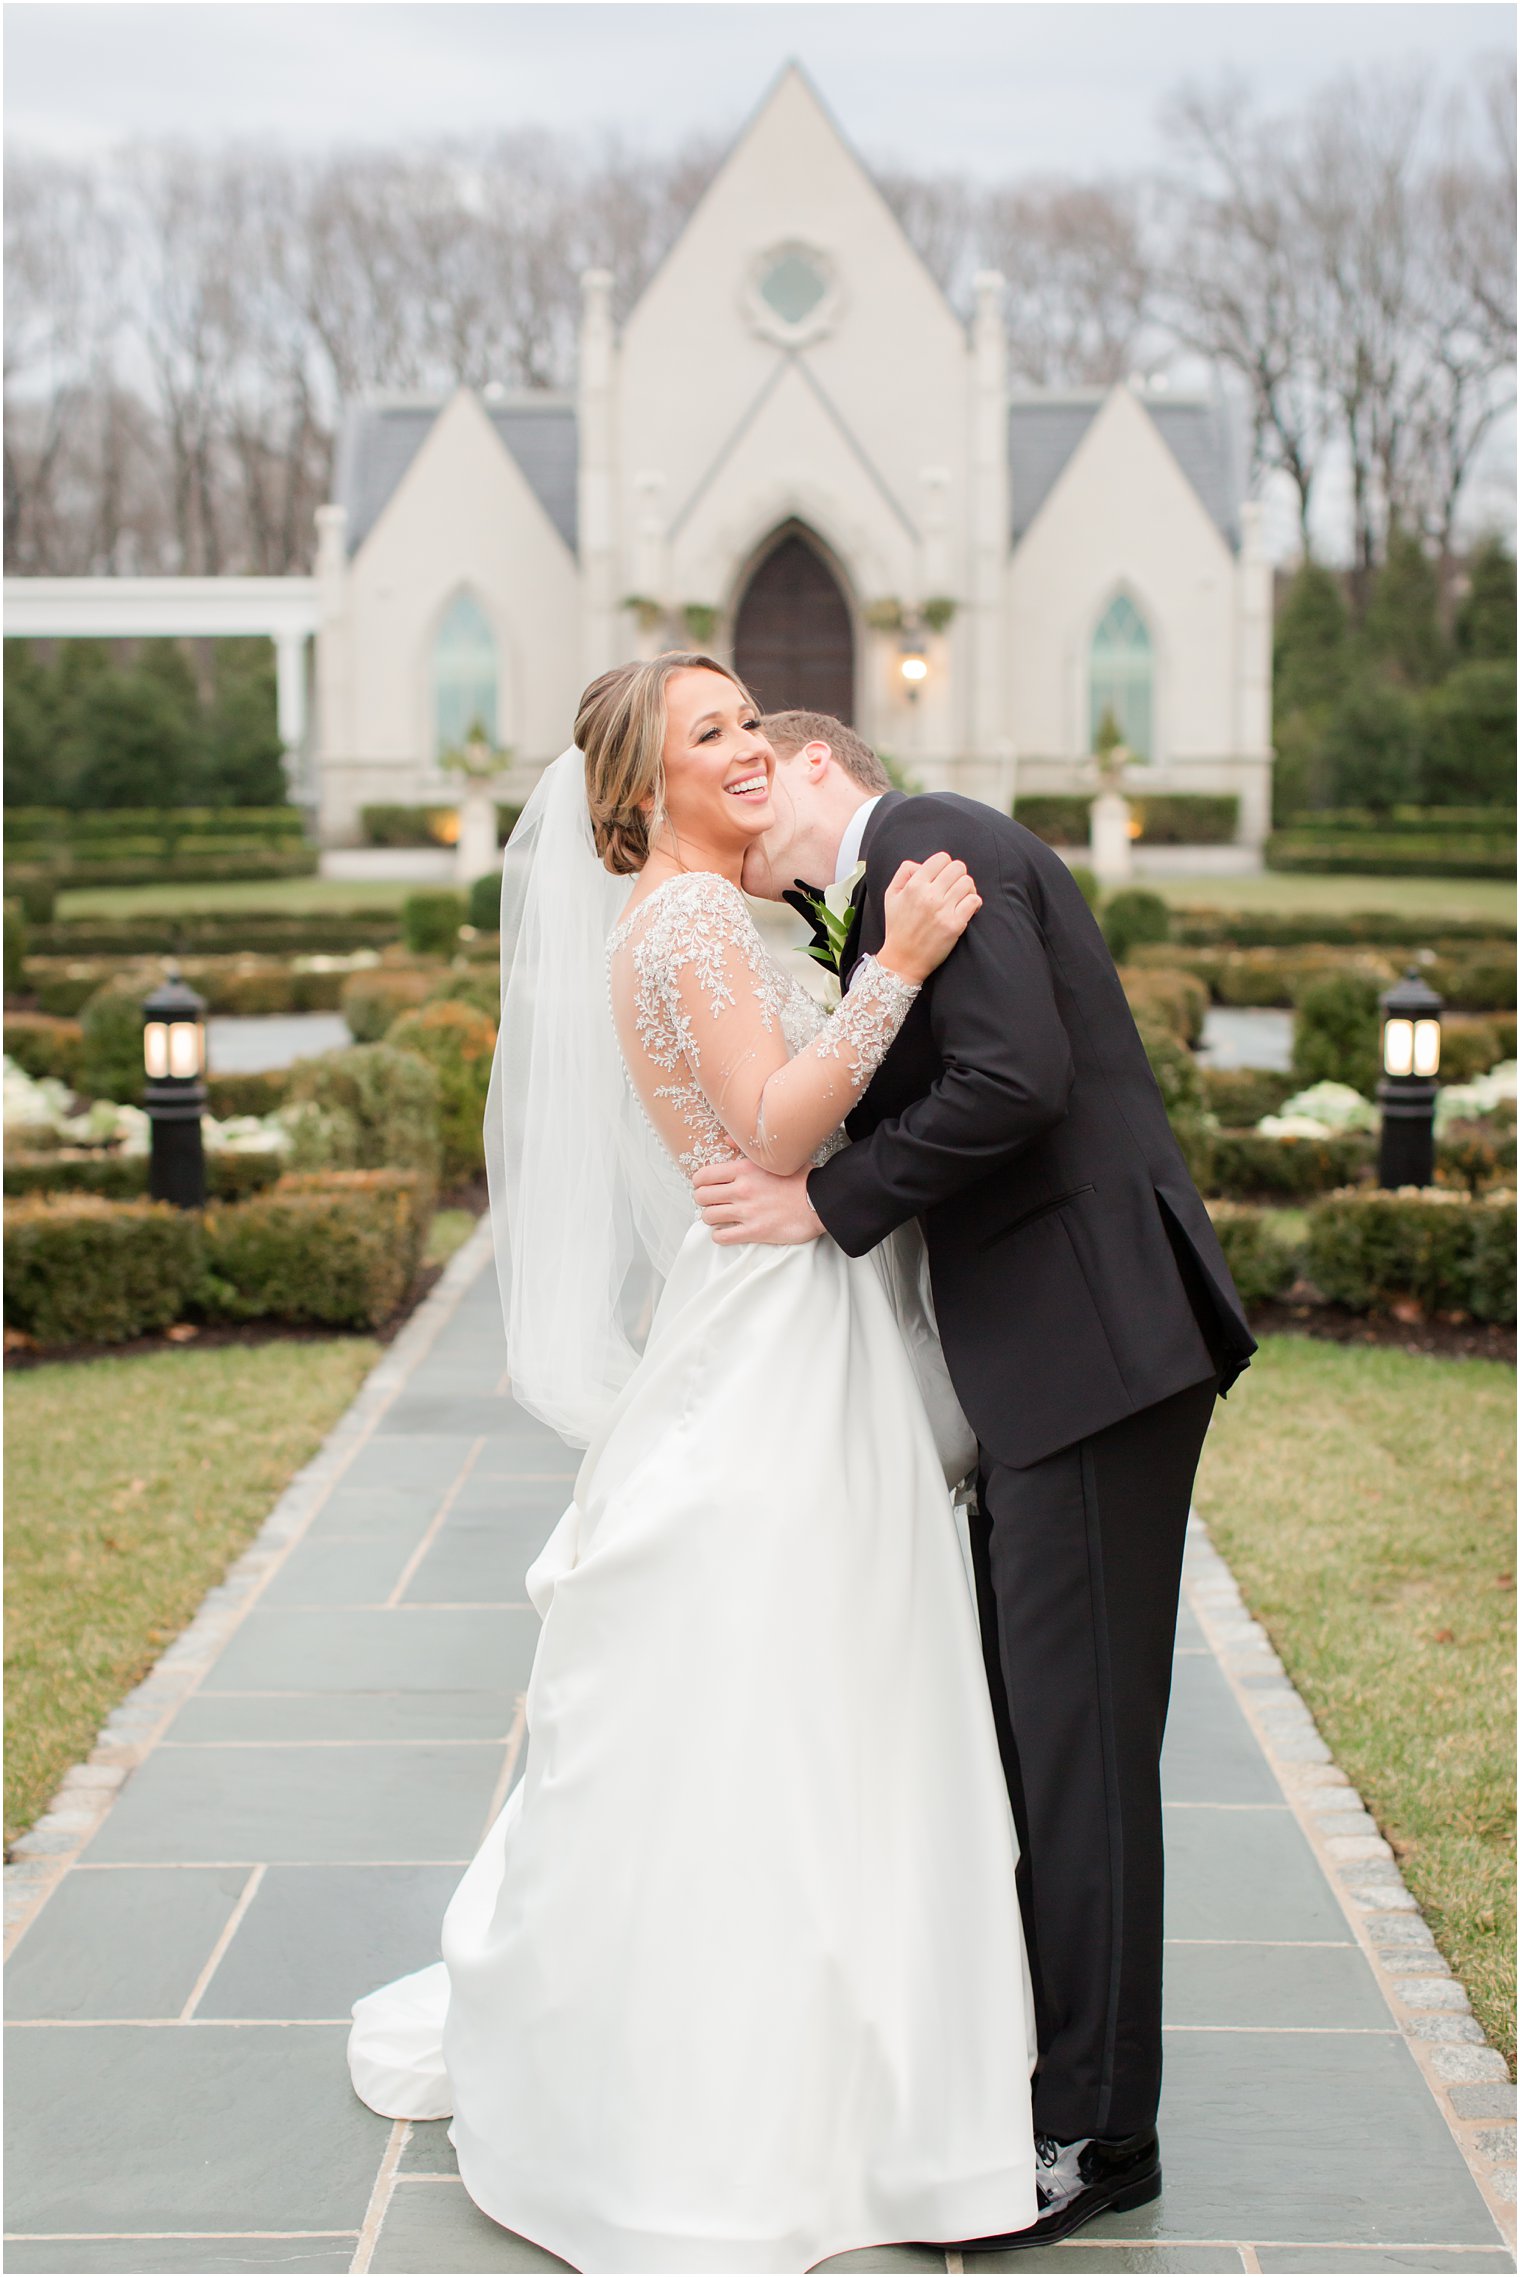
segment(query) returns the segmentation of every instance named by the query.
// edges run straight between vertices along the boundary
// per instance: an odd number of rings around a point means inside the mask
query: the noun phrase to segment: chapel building
[[[449,801],[456,787],[437,762],[478,716],[514,758],[508,786],[520,794],[569,739],[579,690],[608,664],[676,645],[706,648],[731,661],[764,705],[836,712],[925,788],[954,788],[1006,806],[1015,794],[1090,791],[1094,731],[1111,708],[1151,790],[1234,794],[1243,856],[1259,850],[1270,822],[1271,577],[1254,505],[1243,502],[1218,401],[1133,384],[1053,395],[1009,386],[1000,278],[979,277],[970,325],[952,309],[802,71],[789,66],[760,107],[620,329],[607,272],[585,275],[575,394],[460,390],[446,401],[378,397],[352,407],[340,441],[334,503],[319,510],[316,771],[323,840],[353,842],[365,803]]]

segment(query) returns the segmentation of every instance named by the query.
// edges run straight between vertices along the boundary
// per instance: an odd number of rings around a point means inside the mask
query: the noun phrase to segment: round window
[[[815,258],[796,248],[788,248],[768,259],[762,267],[758,280],[759,294],[775,315],[788,325],[800,325],[816,310],[827,294],[828,280]]]

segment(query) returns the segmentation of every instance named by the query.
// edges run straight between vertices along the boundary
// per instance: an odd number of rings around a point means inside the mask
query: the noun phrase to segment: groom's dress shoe
[[[1037,2135],[1039,2217],[1022,2231],[997,2237],[963,2242],[960,2250],[1015,2250],[1063,2241],[1100,2213],[1130,2210],[1159,2198],[1162,2186],[1158,2137],[1153,2129],[1122,2140],[1083,2139],[1065,2144]]]

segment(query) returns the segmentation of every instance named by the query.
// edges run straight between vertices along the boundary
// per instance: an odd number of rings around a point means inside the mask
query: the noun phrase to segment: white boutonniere
[[[853,896],[866,871],[866,863],[861,859],[845,877],[834,882],[820,894],[808,888],[799,889],[815,933],[806,953],[842,982],[842,962],[860,912]]]

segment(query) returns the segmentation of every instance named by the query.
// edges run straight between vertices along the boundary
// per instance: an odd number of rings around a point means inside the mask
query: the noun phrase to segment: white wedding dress
[[[849,1259],[827,1238],[801,1247],[719,1246],[694,1217],[663,1288],[641,1360],[586,1452],[569,1506],[527,1577],[543,1625],[528,1692],[526,1770],[448,1905],[440,1962],[358,2001],[349,2049],[353,2086],[370,2107],[391,2117],[446,2117],[468,2194],[493,2219],[589,2272],[799,2272],[840,2251],[894,2240],[953,2240],[1022,2228],[1037,2217],[1029,2090],[1034,2027],[1014,1875],[1017,1851],[985,1681],[971,1583],[921,1380],[944,1422],[949,1401],[910,1255]],[[911,993],[869,958],[832,1019],[769,959],[736,888],[702,872],[658,887],[611,935],[612,998],[639,1101],[685,1172],[732,1153],[746,1081],[790,1055],[847,1110],[896,1033]],[[753,1118],[763,1159],[770,1105]]]

